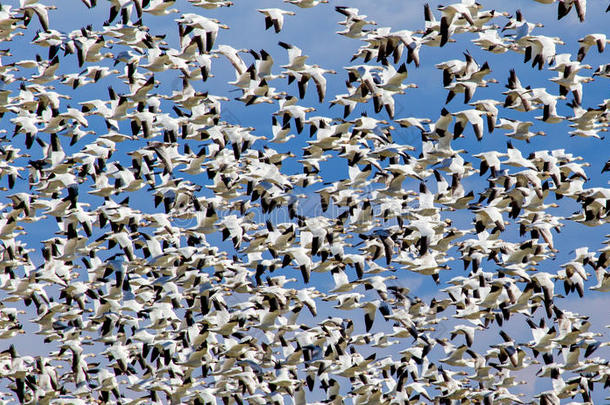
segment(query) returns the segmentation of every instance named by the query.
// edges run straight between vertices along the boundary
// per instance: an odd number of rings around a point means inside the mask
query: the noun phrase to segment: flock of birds
[[[583,315],[562,304],[590,296],[607,301],[610,290],[610,238],[597,250],[575,235],[565,236],[572,250],[567,261],[558,260],[558,232],[569,222],[577,229],[607,225],[610,208],[610,187],[590,187],[589,163],[566,148],[521,153],[520,145],[540,144],[541,124],[564,124],[568,136],[587,138],[604,155],[610,100],[586,107],[587,90],[610,78],[610,63],[596,67],[586,63],[590,53],[603,53],[609,40],[604,33],[591,33],[578,40],[577,54],[561,53],[562,39],[543,35],[541,24],[526,20],[527,10],[492,11],[471,0],[436,7],[425,4],[423,25],[417,30],[384,28],[352,7],[328,5],[326,0],[284,0],[286,8],[259,9],[248,18],[277,34],[279,49],[237,49],[222,42],[222,30],[230,28],[210,14],[235,4],[222,0],[188,0],[199,12],[183,13],[174,0],[81,0],[91,10],[107,9],[105,22],[82,21],[82,28],[62,33],[52,20],[63,7],[22,0],[18,6],[0,5],[2,135],[0,146],[2,193],[0,217],[0,338],[0,401],[34,404],[146,403],[239,404],[369,404],[590,404],[610,388],[607,335]],[[295,44],[284,41],[282,29],[316,5],[338,13],[341,35],[358,46],[343,72],[308,63],[308,56]],[[434,65],[447,96],[443,106],[430,106],[428,118],[401,116],[400,100],[416,100],[417,85],[407,82],[408,70],[427,67],[427,47],[450,48],[464,39],[491,60],[480,64],[470,52]],[[506,53],[531,65],[531,75],[552,72],[552,86],[535,88],[521,81],[515,69],[492,66],[494,56]],[[253,128],[221,114],[222,107],[237,104],[250,111],[268,103],[276,110]],[[557,17],[586,22],[586,0],[537,0],[530,4],[557,5]],[[456,147],[463,137],[478,145],[504,135],[510,138],[505,149],[471,154]],[[214,74],[223,69],[235,70],[230,92],[215,96]],[[423,297],[401,280],[430,279],[439,286]],[[167,16],[176,22],[177,36],[155,31],[156,22]],[[345,77],[346,93],[329,95],[327,79]],[[160,92],[167,77],[178,77],[181,87],[170,94]],[[396,140],[405,130],[418,134],[413,145]],[[479,99],[477,95],[500,87],[497,98]],[[524,384],[540,391],[525,395]],[[12,57],[32,51],[33,59]],[[288,60],[279,69],[273,57]],[[601,171],[610,172],[610,159]]]

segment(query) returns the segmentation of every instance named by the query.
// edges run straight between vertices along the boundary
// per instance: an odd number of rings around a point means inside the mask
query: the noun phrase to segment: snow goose
[[[53,5],[45,5],[37,2],[33,4],[27,4],[17,10],[23,12],[24,25],[28,25],[31,19],[33,14],[36,14],[42,28],[45,32],[49,32],[49,21],[48,10],[55,10],[58,8]]]
[[[274,27],[275,32],[278,33],[282,30],[284,21],[284,16],[287,15],[293,16],[297,13],[290,11],[288,11],[277,8],[269,8],[265,9],[258,9],[257,12],[264,14],[265,18],[265,28],[266,30],[272,27]]]
[[[542,35],[537,35],[533,36],[531,35],[523,38],[526,44],[524,63],[532,59],[532,67],[538,66],[539,71],[546,64],[552,64],[556,54],[556,45],[564,45],[565,43],[558,37],[550,37]]]
[[[336,32],[337,34],[356,39],[367,36],[367,31],[363,28],[368,25],[376,25],[376,22],[366,20],[367,15],[359,15],[359,10],[356,8],[341,6],[336,6],[335,10],[345,16],[346,20],[338,23],[342,25],[346,26],[345,30]]]
[[[469,53],[465,52],[464,55],[466,60],[464,61],[457,59],[448,60],[435,65],[436,68],[443,71],[443,85],[446,86],[450,84],[454,79],[467,77],[479,68],[474,59]]]
[[[608,64],[599,65],[598,67],[593,74],[593,77],[598,76],[606,78],[610,78],[610,63],[606,63]]]
[[[579,39],[580,46],[577,59],[580,63],[583,60],[591,46],[596,46],[599,53],[603,53],[605,49],[606,44],[610,41],[605,34],[601,33],[594,33],[592,34],[588,34],[584,37]]]
[[[521,151],[517,149],[513,146],[511,142],[507,142],[507,155],[508,159],[502,162],[502,164],[517,167],[522,167],[531,169],[536,170],[536,166],[533,164],[531,160],[523,158]]]
[[[298,84],[299,90],[299,94],[300,98],[304,97],[307,85],[310,78],[314,80],[316,87],[319,102],[323,103],[326,92],[326,79],[323,74],[336,74],[336,70],[322,68],[317,65],[313,65],[311,66],[305,66],[299,73],[300,78]]]
[[[495,54],[498,54],[507,52],[509,48],[509,44],[500,36],[497,29],[489,29],[478,32],[478,38],[470,40],[475,44],[482,48],[482,49]]]
[[[538,27],[544,27],[544,25],[540,23],[531,23],[526,20],[523,15],[522,11],[518,9],[515,14],[515,18],[511,17],[508,23],[503,27],[501,31],[503,32],[507,30],[515,30],[515,34],[511,36],[515,39],[513,40],[518,42],[525,37],[529,37],[534,29]]]
[[[452,113],[452,114],[456,119],[454,126],[454,139],[461,135],[466,125],[469,123],[472,125],[475,134],[478,141],[481,141],[483,137],[484,122],[482,116],[489,114],[488,112],[475,109],[470,109]]]
[[[595,271],[597,279],[597,284],[588,288],[591,290],[603,292],[610,292],[610,273],[606,271],[603,267],[595,267]]]
[[[309,255],[310,251],[303,247],[292,247],[285,250],[285,254],[284,259],[282,264],[284,268],[286,266],[293,260],[294,260],[301,271],[303,280],[306,284],[309,283],[313,262]]]
[[[289,122],[290,118],[294,118],[295,126],[299,135],[302,132],[306,118],[305,114],[309,112],[315,111],[315,107],[306,107],[295,105],[289,105],[291,106],[286,106],[273,114],[282,116],[282,125],[285,125]]]
[[[561,76],[549,79],[550,80],[558,84],[560,88],[560,97],[565,97],[566,94],[571,91],[573,95],[574,99],[574,105],[582,105],[583,89],[583,84],[588,83],[594,81],[594,78],[575,74],[572,74],[568,76]]]
[[[586,14],[586,0],[558,0],[558,20],[559,20],[566,16],[570,11],[574,7],[580,22],[584,22]]]
[[[449,91],[446,99],[445,104],[449,103],[455,96],[456,94],[460,93],[464,93],[464,104],[469,103],[472,98],[478,87],[487,87],[487,82],[485,81],[480,82],[469,80],[463,80],[459,81],[453,82],[444,87]]]
[[[231,1],[225,0],[189,0],[189,2],[193,5],[197,7],[200,7],[207,10],[214,9],[222,7],[229,7],[235,4]]]
[[[172,9],[169,8],[175,4],[175,0],[153,0],[148,2],[148,6],[142,9],[142,12],[150,13],[151,15],[160,16],[164,16],[179,12],[179,10],[174,8]]]
[[[289,62],[287,65],[282,65],[281,67],[289,70],[298,72],[306,68],[305,62],[309,56],[305,55],[302,55],[302,50],[296,46],[280,41],[277,43],[282,47],[287,50],[288,54]]]
[[[404,118],[395,119],[394,122],[398,123],[401,127],[405,128],[414,127],[420,130],[422,133],[427,132],[423,125],[423,124],[427,124],[431,122],[431,120],[427,118],[404,117]]]
[[[474,25],[474,23],[472,15],[477,13],[481,6],[473,1],[463,1],[459,3],[455,3],[445,6],[439,6],[438,8],[442,13],[440,25],[440,33],[441,37],[440,46],[444,46],[448,41],[453,29],[454,31],[455,27],[454,22],[459,18],[465,19],[470,25]]]
[[[490,151],[486,152],[483,152],[472,156],[481,159],[479,171],[480,176],[484,175],[488,169],[490,169],[492,177],[496,177],[501,167],[500,157],[506,157],[507,154],[495,151]]]
[[[193,29],[196,28],[203,30],[204,35],[201,38],[203,42],[203,50],[208,53],[212,50],[220,29],[229,29],[229,26],[223,24],[217,19],[213,18],[209,18],[192,13],[185,13],[179,19],[175,19],[179,26],[185,25]],[[185,34],[183,32],[181,36],[182,38]]]
[[[499,128],[509,130],[511,131],[505,134],[505,135],[518,140],[524,140],[529,143],[531,138],[535,136],[544,136],[547,134],[542,131],[538,131],[534,132],[530,131],[530,127],[534,124],[530,121],[521,121],[504,118],[501,118],[497,126]]]
[[[492,133],[494,131],[496,124],[498,116],[498,110],[497,105],[502,104],[500,101],[491,99],[484,99],[469,103],[470,105],[475,107],[475,109],[479,110],[484,112],[487,118],[488,133]]]
[[[323,3],[328,3],[328,0],[284,0],[284,2],[292,4],[297,6],[301,8],[311,8]]]

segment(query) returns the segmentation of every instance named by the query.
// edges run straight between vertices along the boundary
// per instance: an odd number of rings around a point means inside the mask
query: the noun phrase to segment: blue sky
[[[236,0],[234,7],[205,11],[184,3],[176,6],[183,12],[198,12],[229,25],[230,29],[221,31],[216,43],[257,50],[264,49],[275,59],[274,72],[279,72],[287,60],[286,51],[277,44],[280,40],[299,46],[309,58],[307,63],[337,70],[337,75],[328,76],[327,101],[345,91],[344,81],[348,77],[343,69],[362,42],[334,35],[344,27],[337,24],[344,17],[333,10],[334,6],[348,4],[332,0],[312,9],[301,9],[276,1],[268,0],[253,2]],[[475,34],[455,35],[457,41],[442,48],[422,47],[420,68],[408,64],[409,81],[420,86],[396,97],[396,119],[408,116],[438,118],[448,91],[442,88],[442,72],[433,65],[452,58],[462,58],[462,52],[470,52],[480,64],[488,60],[493,72],[489,75],[500,82],[476,91],[475,99],[500,98],[511,68],[515,69],[523,85],[546,88],[552,95],[558,92],[557,86],[547,80],[556,74],[547,70],[539,71],[522,62],[523,55],[510,52],[500,55],[493,55],[482,51],[470,41]],[[580,37],[592,32],[607,32],[607,16],[603,2],[589,2],[586,23],[579,23],[574,12],[557,23],[555,5],[549,6],[530,1],[480,1],[484,8],[513,13],[520,7],[528,21],[545,23],[534,33],[561,37],[567,45],[558,47],[558,52],[576,54]],[[589,162],[587,187],[605,187],[608,183],[608,174],[600,175],[601,168],[608,158],[607,140],[571,138],[566,124],[546,124],[534,119],[540,110],[523,113],[503,109],[501,117],[533,121],[535,130],[544,130],[548,136],[534,138],[530,144],[520,141],[512,141],[526,156],[535,150],[564,148]],[[423,1],[352,1],[348,3],[377,22],[377,27],[390,26],[394,29],[423,29]],[[561,234],[555,235],[558,255],[539,267],[553,273],[573,256],[571,252],[575,247],[588,246],[592,250],[601,248],[608,232],[607,224],[593,229],[567,220]],[[255,127],[255,134],[271,137],[271,115],[278,105],[246,106],[235,100],[223,103],[223,118],[231,123]],[[90,23],[98,30],[108,13],[107,4],[101,2],[95,9],[88,10],[79,2],[73,9],[62,3],[57,11],[51,12],[51,27],[68,33]],[[609,338],[604,326],[610,323],[610,316],[603,306],[609,300],[602,293],[587,290],[585,298],[580,299],[574,294],[560,300],[561,306],[591,316],[592,328]],[[506,151],[506,131],[497,128],[492,135],[486,132],[482,141],[477,143],[471,128],[467,126],[464,137],[455,141],[453,147],[466,149],[465,159],[478,169],[478,161],[472,155],[489,150]],[[110,85],[119,93],[129,92],[127,86],[113,78],[73,90],[59,83],[53,83],[57,91],[69,93],[73,99],[62,102],[62,106],[78,107],[78,102],[107,96],[106,87]],[[212,73],[216,76],[203,83],[194,83],[195,89],[232,98],[240,96],[226,82],[234,79],[233,67],[222,57],[213,61]],[[40,24],[34,17],[24,35],[9,44],[13,57],[3,57],[3,64],[46,54],[47,50],[29,44]],[[52,217],[33,224],[24,224],[27,234],[21,239],[36,250],[31,256],[36,265],[41,265],[40,242],[53,236],[58,230]],[[413,294],[428,302],[439,295],[438,288],[430,279],[404,270],[397,272],[396,284],[409,287]],[[169,17],[144,16],[144,23],[156,34],[164,33],[169,47],[178,48],[176,15]],[[263,16],[255,8],[279,7],[296,11],[298,16],[287,16],[281,34],[265,31]],[[280,152],[293,151],[298,157],[286,161],[282,171],[291,174],[301,172],[298,154],[308,139],[307,129],[290,143],[268,145]],[[585,85],[583,107],[593,107],[602,102],[608,93],[609,79],[596,78],[595,82]],[[336,156],[322,164],[321,176],[327,183],[347,178],[347,163]],[[314,86],[310,83],[306,97],[298,104],[317,108],[313,115],[341,117],[342,110],[318,102]],[[23,354],[38,355],[41,338],[31,334],[37,326],[24,322],[28,335],[12,341]],[[60,137],[66,154],[77,152],[106,129],[101,119],[91,116],[90,128],[98,133],[85,137],[72,147],[68,146],[68,138]],[[176,72],[164,72],[154,76],[160,83],[154,92],[167,95],[181,87]],[[129,152],[145,146],[146,142],[140,140],[119,145],[112,158],[129,167]],[[419,131],[412,129],[395,129],[394,141],[421,148]],[[151,206],[151,194],[143,190],[130,197],[132,207],[147,212],[159,211]],[[526,341],[532,338],[521,318],[504,328],[515,332],[515,341]],[[303,205],[306,214],[318,211],[316,189],[323,184],[304,190],[308,196]],[[470,228],[473,216],[471,212],[447,213],[458,228]],[[61,54],[60,73],[79,72],[75,56]],[[608,61],[607,55],[591,49],[584,60],[594,68]],[[13,145],[25,149],[22,135],[12,138],[11,114],[7,114],[2,122]],[[313,274],[312,285],[324,290],[332,288],[332,279],[329,274]],[[578,207],[565,197],[553,214],[568,216]],[[477,193],[486,185],[485,180],[476,175],[464,181],[465,186]],[[481,346],[500,342],[496,328],[481,333]],[[441,276],[443,283],[456,275],[464,275],[461,262],[452,262],[453,270]],[[271,85],[292,94],[297,94],[296,83],[287,86],[285,79],[277,79]],[[276,273],[298,278],[293,288],[304,287],[298,270],[289,267]],[[528,395],[548,389],[548,384],[535,382],[521,389]],[[256,220],[284,221],[285,212],[279,211],[269,216],[256,212]],[[82,185],[81,201],[94,205],[102,203],[100,198],[85,196],[90,180]],[[331,303],[319,303],[319,319],[336,313]],[[452,113],[466,108],[459,95],[446,106]],[[209,242],[233,253],[232,245],[216,236],[208,238]],[[359,105],[348,119],[355,119],[364,111],[374,116],[370,102],[365,106]],[[180,175],[202,186],[210,183],[205,175]],[[0,194],[5,196],[28,189],[27,181],[21,181],[12,189]],[[520,240],[517,227],[508,227],[505,238],[512,241]],[[388,329],[378,313],[374,332]],[[559,114],[572,115],[564,101],[558,108]],[[419,182],[408,179],[403,187],[416,190]],[[121,132],[130,133],[129,121],[120,122]],[[36,146],[31,149],[32,159],[41,158]],[[14,75],[27,76],[36,72],[24,69]],[[30,306],[24,320],[36,317]],[[499,17],[494,22],[501,26],[506,22],[506,17]],[[490,261],[483,266],[486,271],[495,271]],[[100,65],[112,67],[113,60],[103,60]],[[596,355],[608,358],[610,352],[600,350]],[[163,102],[162,111],[170,113],[169,103]],[[592,274],[584,289],[596,283]],[[429,2],[438,18],[437,2]],[[426,182],[435,191],[435,183],[433,177]],[[19,81],[5,87],[18,90]],[[362,324],[357,324],[357,333],[365,333]],[[115,54],[124,48],[117,46],[109,50]],[[253,61],[249,55],[243,55],[247,65]],[[363,319],[359,309],[354,316],[355,320]],[[301,322],[315,321],[304,314]],[[326,215],[343,211],[331,208]],[[561,283],[556,283],[556,290],[563,293]],[[265,143],[257,142],[253,148],[261,148]],[[211,195],[204,189],[199,196]],[[595,399],[604,397],[598,390]],[[376,294],[366,292],[368,299]],[[7,186],[5,178],[0,185]]]

